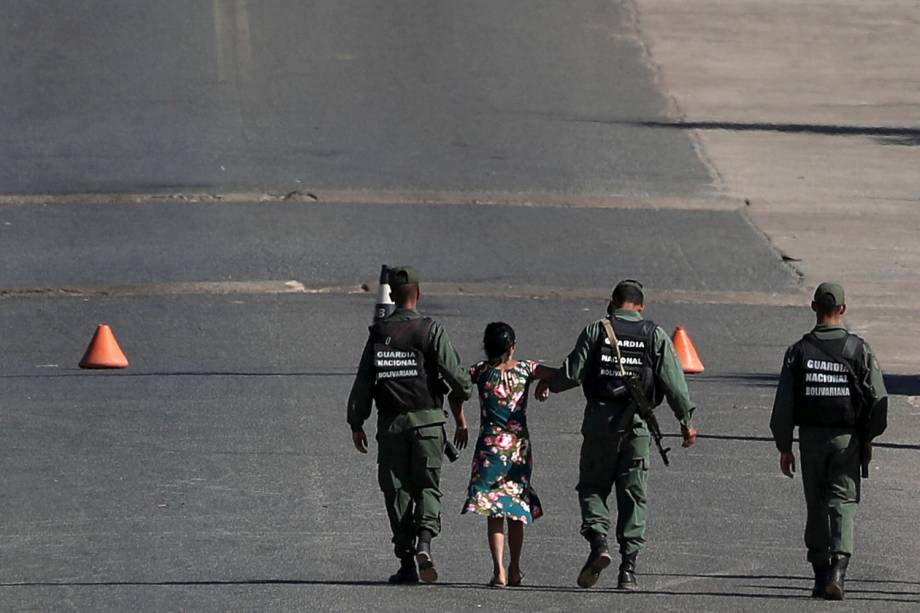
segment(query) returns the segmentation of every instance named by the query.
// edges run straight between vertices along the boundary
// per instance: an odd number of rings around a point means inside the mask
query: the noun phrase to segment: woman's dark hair
[[[506,354],[515,343],[515,332],[511,326],[503,322],[492,322],[486,326],[483,339],[483,347],[487,357],[490,361],[499,359]]]

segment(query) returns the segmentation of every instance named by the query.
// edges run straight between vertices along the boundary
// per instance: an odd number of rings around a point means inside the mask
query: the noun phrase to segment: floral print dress
[[[515,366],[503,372],[483,361],[471,368],[471,375],[478,389],[481,407],[480,431],[473,455],[471,475],[467,498],[462,513],[475,512],[488,517],[503,517],[530,523],[542,515],[540,500],[531,486],[532,458],[526,418],[526,408],[528,393],[537,365],[535,361],[518,361]]]

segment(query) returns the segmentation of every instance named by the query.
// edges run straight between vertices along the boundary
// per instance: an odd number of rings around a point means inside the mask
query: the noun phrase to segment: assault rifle
[[[669,466],[668,452],[672,449],[663,447],[663,436],[658,421],[638,375],[626,371],[623,366],[623,361],[616,335],[610,322],[605,319],[603,323],[607,336],[617,355],[617,365],[619,369],[619,375],[623,382],[623,386],[614,390],[615,395],[625,388],[632,401],[623,416],[622,423],[624,430],[631,426],[634,413],[645,421],[652,438],[661,456],[665,466]]]
[[[632,409],[627,411],[629,419],[627,423],[632,423],[632,414],[637,413],[645,422],[652,438],[661,456],[665,466],[669,466],[668,452],[672,449],[663,447],[663,437],[660,426],[638,376],[633,373],[620,373],[624,381],[624,385],[632,399]]]

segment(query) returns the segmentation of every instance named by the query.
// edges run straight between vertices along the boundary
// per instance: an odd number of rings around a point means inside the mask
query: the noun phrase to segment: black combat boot
[[[830,567],[829,562],[825,561],[818,563],[812,563],[814,574],[814,584],[811,596],[813,598],[825,598],[825,588],[829,579]]]
[[[621,564],[619,568],[618,583],[617,588],[623,590],[639,590],[635,574],[637,553],[630,554],[623,554]]]
[[[825,587],[825,599],[830,600],[843,600],[845,595],[845,576],[850,556],[846,554],[839,554],[835,553],[832,558],[828,581]]]
[[[397,572],[389,577],[388,582],[391,584],[413,584],[418,583],[419,579],[415,559],[411,554],[401,558],[400,568]]]
[[[433,562],[431,551],[431,540],[434,535],[430,530],[422,529],[419,533],[417,551],[415,559],[418,564],[418,573],[419,577],[423,582],[430,583],[436,582],[438,578],[438,574]]]
[[[580,572],[576,583],[583,588],[589,588],[595,585],[602,571],[610,565],[611,561],[611,557],[608,549],[606,536],[592,531],[587,537],[591,546],[591,550],[587,560]]]

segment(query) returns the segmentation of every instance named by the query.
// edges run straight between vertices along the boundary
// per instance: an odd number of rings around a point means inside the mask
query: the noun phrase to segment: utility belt
[[[389,420],[402,419],[405,423],[405,429],[414,429],[429,426],[443,424],[447,422],[447,414],[445,410],[440,408],[425,408],[427,409],[396,410],[378,409],[380,417],[391,419]]]

